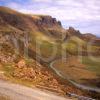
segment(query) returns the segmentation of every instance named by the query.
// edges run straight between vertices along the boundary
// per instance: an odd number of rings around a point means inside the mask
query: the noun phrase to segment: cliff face
[[[65,37],[76,36],[79,38],[84,39],[82,40],[87,40],[96,38],[97,37],[91,34],[83,34],[85,35],[81,34],[81,32],[80,31],[73,28],[74,27],[68,27],[70,28],[65,30],[62,26],[61,22],[56,20],[56,18],[52,18],[51,16],[45,15],[33,15],[23,14],[18,12],[6,7],[0,7],[0,29],[3,29],[5,31],[2,27],[4,26],[5,28],[5,25],[7,30],[9,27],[15,29],[17,30],[15,31],[22,31],[22,32],[26,31],[36,33],[40,33],[40,32],[46,35],[50,35],[55,38],[62,38],[62,35],[65,35]]]
[[[61,34],[63,29],[63,28],[60,21],[57,21],[56,18],[52,18],[51,16],[43,15],[33,15],[23,14],[13,10],[9,8],[4,7],[0,7],[0,29],[4,31],[4,32],[9,29],[14,31],[18,33],[19,33],[19,31],[23,33],[23,32],[30,33],[37,35],[40,35],[41,32],[41,36],[42,35],[46,34],[44,35],[48,37],[48,38],[50,37],[60,39],[58,38],[62,38]]]
[[[94,35],[90,33],[87,33],[83,34],[78,30],[77,30],[72,27],[68,27],[70,28],[66,30],[67,35],[68,37],[75,36],[79,37],[80,38],[85,41],[95,40],[99,38]]]
[[[74,27],[68,27],[70,28],[66,30],[66,37],[76,36],[77,37],[82,39],[83,36],[82,35],[80,31],[73,28]]]
[[[39,29],[40,27],[45,28],[43,27],[48,28],[54,28],[52,27],[57,28],[62,28],[61,22],[56,20],[56,18],[52,18],[51,16],[46,16],[42,15],[44,16],[40,15],[28,15],[22,14],[18,12],[12,10],[8,8],[2,7],[0,7],[0,22],[4,21],[6,23],[10,25],[19,29],[23,30],[27,29],[25,30],[33,30],[33,27],[35,29]]]
[[[62,27],[61,22],[56,20],[56,18],[52,18],[51,16],[39,16],[39,19],[37,20],[35,20],[35,22],[37,25],[41,25],[47,27],[54,27],[52,26],[56,27],[54,26],[58,27]]]

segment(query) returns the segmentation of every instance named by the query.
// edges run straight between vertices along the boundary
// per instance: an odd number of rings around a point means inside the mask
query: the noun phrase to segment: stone
[[[17,65],[20,69],[21,68],[25,66],[26,66],[26,64],[24,60],[23,59],[19,61]]]

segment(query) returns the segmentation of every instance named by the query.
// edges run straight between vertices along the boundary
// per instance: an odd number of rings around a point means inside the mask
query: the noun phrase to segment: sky
[[[0,0],[0,6],[4,6],[9,7],[11,8],[19,11],[25,13],[37,14],[50,15],[53,17],[58,18],[56,19],[61,21],[64,28],[68,28],[70,26],[74,27],[79,30],[83,33],[92,33],[97,35],[100,36],[100,0]]]

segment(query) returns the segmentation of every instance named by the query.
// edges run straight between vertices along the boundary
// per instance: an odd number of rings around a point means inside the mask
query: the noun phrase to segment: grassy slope
[[[95,72],[96,74],[100,76],[100,59],[96,57],[95,58],[94,56],[95,60],[93,60],[90,58],[86,56],[81,58],[83,59],[83,62],[81,62],[87,66],[86,68],[91,71]]]
[[[80,52],[81,49],[80,48],[82,48],[83,51],[84,50],[86,49],[83,49],[84,46],[86,46],[86,42],[81,39],[80,38],[76,36],[72,36],[69,40],[66,41],[62,44],[63,48],[67,50],[68,53],[68,51],[72,54],[76,54],[79,48],[79,50]]]
[[[91,79],[96,77],[96,75],[90,71],[87,70],[84,65],[80,64],[79,61],[77,61],[75,57],[74,58],[70,58],[70,61],[69,59],[61,61],[62,60],[59,60],[54,63],[54,67],[61,71],[63,74],[64,75],[72,79],[72,80],[81,82],[81,79]]]

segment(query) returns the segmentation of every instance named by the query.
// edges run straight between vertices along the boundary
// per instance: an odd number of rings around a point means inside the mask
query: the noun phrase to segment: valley
[[[88,68],[81,64],[76,60],[76,57],[71,57],[71,61],[72,59],[74,60],[70,62],[68,57],[67,59],[63,58],[65,59],[60,59],[56,60],[50,64],[51,68],[52,68],[56,71],[59,71],[56,73],[59,73],[59,77],[60,76],[68,80],[74,84],[74,82],[76,82],[75,84],[81,84],[82,86],[82,83],[85,88],[85,86],[88,87],[94,88],[94,92],[96,88],[98,92],[100,91],[99,86],[99,74],[94,71],[90,71]],[[95,81],[93,85],[93,83],[92,80]],[[89,83],[90,80],[90,85]],[[92,90],[91,88],[90,91]],[[92,81],[92,85],[91,83]],[[88,91],[88,88],[87,89]]]

